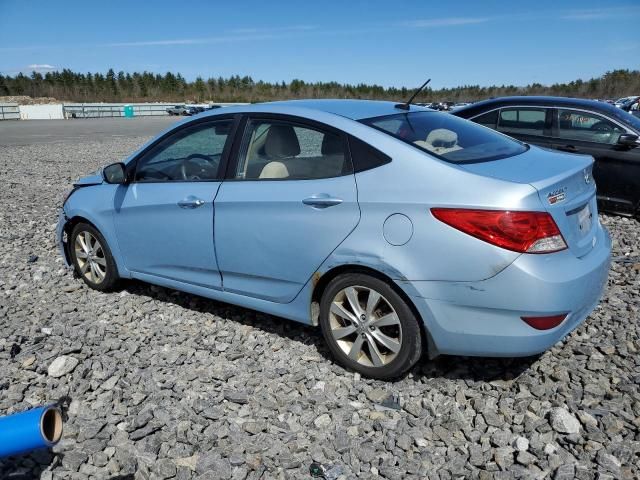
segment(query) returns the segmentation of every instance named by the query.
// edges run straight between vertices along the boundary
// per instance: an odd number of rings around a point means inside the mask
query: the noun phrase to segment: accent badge
[[[548,193],[547,197],[549,204],[555,204],[564,201],[566,197],[566,187],[563,187]]]

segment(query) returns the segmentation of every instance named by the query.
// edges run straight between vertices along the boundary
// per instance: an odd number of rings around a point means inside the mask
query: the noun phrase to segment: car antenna
[[[418,88],[406,103],[400,103],[395,105],[395,108],[406,110],[410,110],[410,105],[411,103],[420,92],[428,85],[431,80],[430,78],[419,88]]]

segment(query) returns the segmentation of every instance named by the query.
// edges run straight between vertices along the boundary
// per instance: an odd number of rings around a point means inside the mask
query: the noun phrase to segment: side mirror
[[[634,147],[639,145],[635,142],[637,142],[639,137],[637,136],[639,135],[631,134],[621,134],[619,137],[618,141],[618,145],[629,147]]]
[[[103,178],[106,183],[111,184],[121,184],[125,183],[126,179],[126,175],[125,166],[122,162],[111,164],[103,168],[102,173]]]

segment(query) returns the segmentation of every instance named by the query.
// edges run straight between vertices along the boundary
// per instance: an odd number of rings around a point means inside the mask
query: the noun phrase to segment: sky
[[[640,69],[640,0],[482,0],[417,1],[409,0],[323,0],[314,2],[301,0],[244,0],[240,1],[166,0],[144,1],[0,0],[0,74],[68,69],[84,72],[128,71],[179,72],[187,79],[249,75],[255,80],[276,81],[305,80],[415,87],[432,77],[431,88],[467,85],[524,85],[534,82],[546,84],[596,77],[616,68]]]

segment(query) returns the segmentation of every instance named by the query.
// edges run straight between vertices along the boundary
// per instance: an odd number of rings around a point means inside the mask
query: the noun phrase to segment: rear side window
[[[546,114],[546,109],[542,108],[505,108],[500,110],[498,130],[507,134],[515,134],[540,136],[544,135]]]
[[[305,125],[277,120],[250,120],[247,125],[239,157],[235,178],[247,180],[304,180],[335,177],[351,173],[352,169],[346,149],[346,142],[344,137],[335,133],[318,129]]]
[[[563,109],[558,109],[557,112],[558,137],[564,139],[606,144],[616,144],[620,135],[625,132],[625,130],[609,120],[594,113]]]
[[[354,171],[359,172],[375,168],[391,162],[393,160],[389,156],[383,153],[364,142],[354,137],[349,137],[349,145]]]
[[[483,114],[472,119],[474,122],[493,129],[496,129],[498,116],[498,109],[490,112]]]
[[[472,122],[448,114],[424,111],[403,113],[361,120],[361,122],[386,133],[428,153],[444,160],[454,163],[471,163],[495,160],[509,157],[520,154],[526,151],[528,147],[520,142],[480,126]]]

